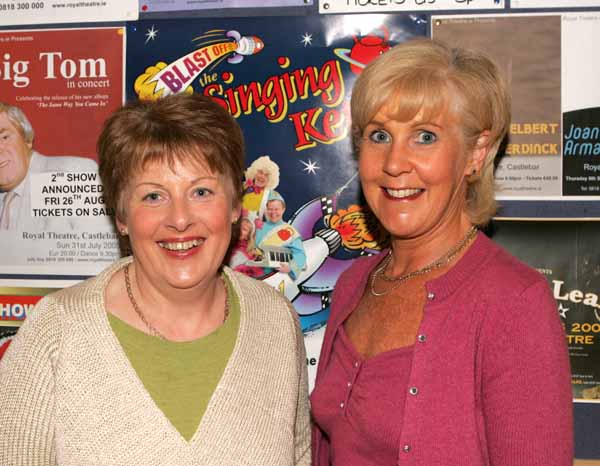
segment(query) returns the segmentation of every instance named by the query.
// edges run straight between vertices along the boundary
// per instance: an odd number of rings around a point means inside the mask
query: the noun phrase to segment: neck
[[[392,238],[391,247],[391,260],[386,275],[393,276],[399,276],[426,267],[445,255],[461,242],[468,233],[472,225],[466,216],[449,225],[444,225],[420,235],[410,238],[402,238],[398,237]],[[458,254],[456,258],[460,257],[464,252],[464,250]]]
[[[187,341],[199,338],[209,333],[222,324],[226,295],[226,291],[218,274],[208,278],[203,282],[190,289],[176,289],[166,285],[158,286],[145,276],[136,265],[134,261],[131,265],[131,281],[135,298],[140,308],[148,320],[167,338],[174,341]]]

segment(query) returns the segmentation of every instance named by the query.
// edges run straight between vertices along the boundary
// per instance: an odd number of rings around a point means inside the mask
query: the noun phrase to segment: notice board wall
[[[33,304],[45,294],[96,274],[119,255],[117,238],[101,198],[101,189],[95,174],[95,141],[102,121],[122,100],[151,96],[157,91],[152,80],[161,72],[168,92],[192,91],[210,94],[233,113],[243,128],[248,147],[248,164],[266,154],[280,169],[279,191],[287,201],[286,217],[302,235],[309,260],[308,272],[296,281],[280,274],[265,280],[283,291],[299,313],[307,347],[309,372],[314,377],[322,335],[329,313],[329,299],[337,277],[359,256],[378,252],[376,241],[364,234],[351,241],[339,232],[362,214],[355,164],[347,136],[349,99],[353,82],[366,62],[388,47],[415,36],[431,36],[466,46],[482,48],[494,56],[509,77],[514,100],[510,139],[497,168],[500,210],[490,234],[519,257],[545,273],[553,289],[577,367],[573,377],[577,458],[600,458],[594,427],[600,424],[600,322],[594,300],[600,293],[600,257],[596,252],[600,214],[600,116],[600,64],[594,59],[600,38],[600,1],[489,0],[333,1],[264,2],[279,6],[234,7],[245,2],[220,2],[221,8],[207,9],[177,1],[173,12],[161,1],[139,2],[139,20],[95,22],[89,20],[1,26],[0,100],[22,107],[36,130],[34,149],[44,156],[72,156],[62,160],[85,177],[56,176],[67,168],[57,167],[54,176],[37,176],[31,186],[33,223],[0,234],[4,247],[0,254],[0,295],[3,312],[0,318],[0,356]],[[187,66],[176,63],[207,46],[207,55]],[[572,290],[579,290],[588,297],[588,304],[570,300]],[[78,186],[97,186],[96,191],[77,195]],[[544,245],[538,253],[532,252],[532,243]],[[231,41],[246,48],[233,51]]]

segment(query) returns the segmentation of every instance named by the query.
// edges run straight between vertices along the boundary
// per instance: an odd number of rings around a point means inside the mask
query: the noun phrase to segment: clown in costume
[[[288,264],[284,264],[279,268],[279,272],[288,273],[292,279],[295,279],[304,268],[306,264],[306,256],[302,242],[302,238],[296,229],[282,219],[285,208],[285,202],[281,195],[275,191],[271,191],[268,198],[266,212],[267,221],[258,227],[256,231],[256,244],[259,249],[263,250],[268,247],[282,247],[289,250],[292,254],[292,258]],[[265,269],[266,274],[270,272],[274,269]]]
[[[245,172],[244,190],[242,204],[243,209],[247,212],[247,217],[253,222],[256,218],[263,220],[269,195],[279,184],[279,166],[266,155],[258,158],[251,164]]]

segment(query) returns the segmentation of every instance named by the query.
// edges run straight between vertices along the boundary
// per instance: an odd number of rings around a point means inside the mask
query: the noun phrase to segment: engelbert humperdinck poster
[[[597,13],[582,12],[520,15],[452,16],[432,16],[432,36],[453,43],[485,50],[494,58],[507,76],[512,95],[512,118],[507,143],[497,164],[496,179],[499,188],[497,198],[503,200],[560,200],[565,198],[596,199],[600,196],[600,87],[598,83],[600,68],[596,60],[590,60],[600,36],[600,18]]]
[[[0,91],[0,133],[3,137],[0,149],[0,278],[19,276],[79,276],[94,275],[119,256],[118,242],[110,215],[104,204],[103,193],[97,170],[96,141],[105,118],[122,103],[124,90],[124,27],[105,28],[18,30],[0,32],[1,68]]]

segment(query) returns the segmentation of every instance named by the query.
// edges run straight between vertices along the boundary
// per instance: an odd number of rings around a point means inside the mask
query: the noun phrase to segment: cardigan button
[[[418,394],[418,388],[416,387],[410,387],[409,392],[410,394],[414,396]]]
[[[427,299],[430,300],[430,301],[435,299],[435,294],[433,292],[429,292],[427,295]]]
[[[420,343],[424,343],[426,340],[426,335],[424,334],[419,334],[417,338]]]
[[[405,453],[406,453],[410,452],[411,448],[410,445],[406,444],[402,447],[402,451]]]

